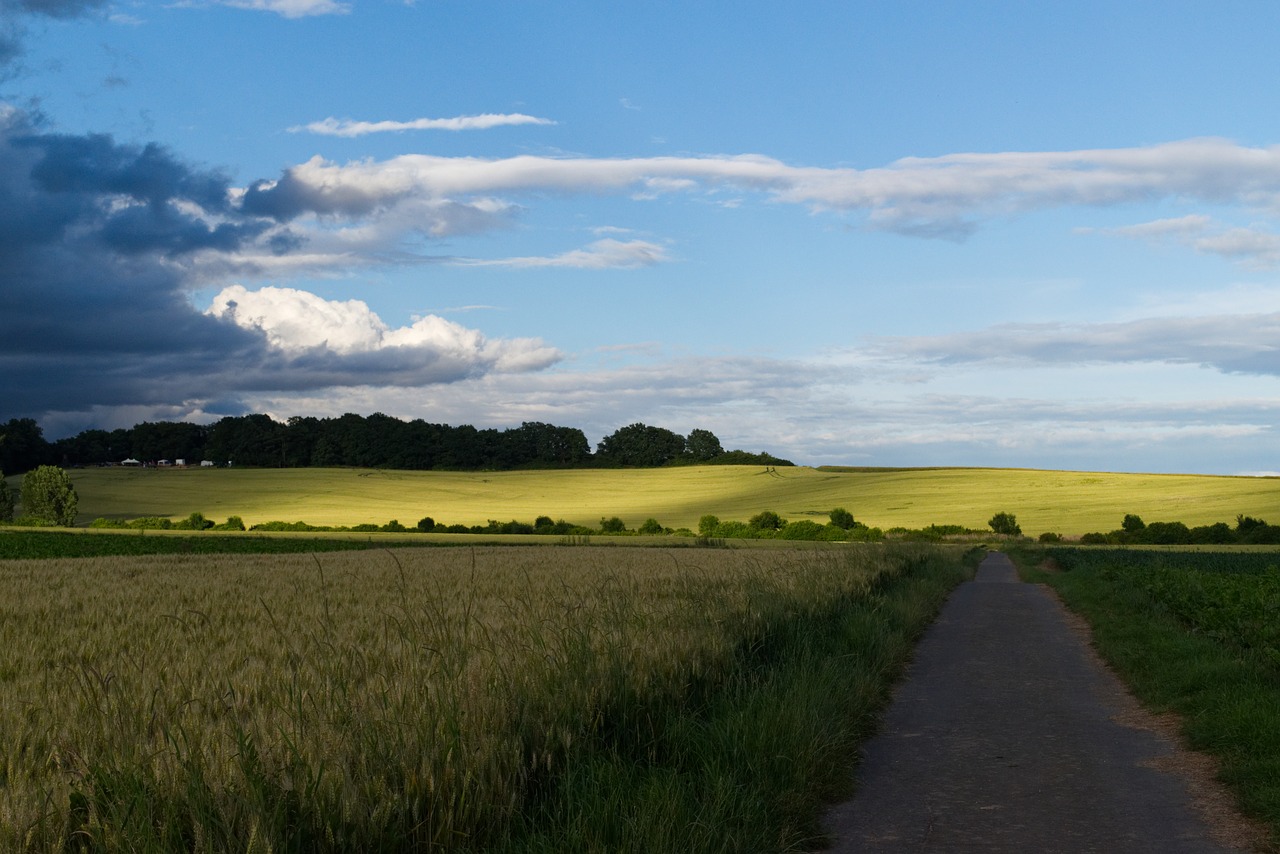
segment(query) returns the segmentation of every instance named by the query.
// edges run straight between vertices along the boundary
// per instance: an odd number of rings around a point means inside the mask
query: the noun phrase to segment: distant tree
[[[844,529],[849,530],[856,526],[856,522],[852,514],[846,508],[836,508],[830,511],[829,517],[831,524]]]
[[[41,428],[33,418],[14,418],[0,425],[0,470],[15,474],[27,472],[41,465],[52,463],[56,461],[54,446],[45,441]]]
[[[78,496],[66,472],[57,466],[40,466],[25,474],[22,483],[21,496],[23,515],[41,519],[55,525],[69,527],[74,524],[78,507]]]
[[[612,464],[627,466],[659,467],[679,457],[685,452],[685,439],[672,431],[639,423],[634,423],[618,430],[602,440],[598,447],[597,455],[602,461]]]
[[[5,523],[13,521],[15,502],[15,498],[12,490],[4,478],[3,471],[0,471],[0,523]]]
[[[1134,534],[1141,531],[1145,528],[1145,524],[1141,518],[1135,514],[1127,514],[1123,517],[1122,526],[1122,530],[1130,534]]]
[[[748,521],[748,526],[753,529],[758,530],[777,530],[782,528],[787,523],[775,511],[767,510],[751,517]]]
[[[606,519],[602,517],[600,527],[601,533],[622,533],[626,531],[625,523],[619,517],[615,516]]]
[[[654,518],[650,517],[644,521],[637,530],[638,533],[644,535],[654,535],[663,533],[664,529],[662,525]]]
[[[720,520],[716,515],[707,514],[699,518],[698,529],[699,534],[705,537],[713,536],[720,524]]]
[[[723,454],[724,450],[718,438],[710,431],[703,429],[694,429],[685,440],[685,456],[695,462],[707,462]]]
[[[433,531],[436,523],[432,517],[426,516],[418,521],[416,527],[419,532],[429,533]]]
[[[999,512],[992,517],[988,524],[994,533],[1003,535],[1012,536],[1020,536],[1022,532],[1020,527],[1017,523],[1015,515],[1007,512]]]

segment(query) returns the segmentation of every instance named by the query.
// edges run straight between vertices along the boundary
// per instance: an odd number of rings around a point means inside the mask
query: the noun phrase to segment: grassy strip
[[[820,818],[826,806],[850,794],[858,745],[874,731],[880,712],[917,639],[936,614],[951,589],[968,574],[952,554],[922,551],[908,560],[897,574],[881,576],[868,595],[847,598],[824,612],[794,615],[738,647],[736,668],[722,685],[704,686],[667,707],[651,708],[580,752],[537,808],[527,814],[506,850],[527,852],[605,851],[662,852],[803,851],[821,844]]]
[[[238,535],[158,536],[154,532],[104,535],[52,531],[0,530],[0,559],[32,559],[179,554],[274,554],[343,551],[386,547],[385,541],[374,542],[367,539],[344,539],[315,537],[304,539]],[[413,544],[397,541],[396,546]]]
[[[1269,824],[1274,842],[1280,846],[1280,672],[1274,665],[1274,650],[1248,647],[1215,631],[1206,631],[1202,620],[1189,619],[1184,609],[1162,597],[1178,574],[1200,572],[1222,573],[1223,555],[1212,559],[1214,570],[1190,570],[1184,567],[1189,556],[1174,553],[1167,565],[1145,553],[1128,554],[1114,549],[1092,559],[1078,550],[1027,550],[1013,554],[1028,580],[1051,584],[1071,608],[1091,622],[1096,648],[1145,704],[1158,713],[1173,712],[1181,718],[1184,737],[1192,748],[1215,756],[1221,762],[1219,778],[1234,791],[1244,812]],[[1037,568],[1046,556],[1060,558],[1070,571],[1048,573]],[[1204,601],[1200,609],[1207,615],[1223,610],[1228,601]],[[1257,576],[1242,567],[1239,578],[1243,583]],[[1242,555],[1246,563],[1255,562],[1254,556]],[[1072,552],[1085,557],[1072,562]]]

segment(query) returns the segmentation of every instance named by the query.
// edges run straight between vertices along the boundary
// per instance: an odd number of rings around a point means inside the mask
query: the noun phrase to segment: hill
[[[765,508],[791,519],[810,517],[824,522],[830,508],[846,507],[858,521],[882,528],[956,524],[982,529],[996,511],[1014,512],[1025,534],[1053,531],[1069,535],[1116,529],[1127,512],[1151,521],[1182,521],[1191,526],[1233,521],[1240,514],[1280,523],[1280,478],[1263,478],[995,469],[913,469],[767,468],[759,466],[695,466],[674,468],[487,472],[426,472],[362,469],[81,469],[71,473],[80,497],[80,525],[97,517],[186,516],[195,510],[220,521],[230,515],[240,515],[247,524],[276,520],[342,525],[398,520],[410,527],[425,515],[444,523],[483,524],[490,519],[532,521],[539,515],[595,526],[602,517],[618,515],[632,528],[651,516],[666,526],[695,528],[703,514],[744,521]]]

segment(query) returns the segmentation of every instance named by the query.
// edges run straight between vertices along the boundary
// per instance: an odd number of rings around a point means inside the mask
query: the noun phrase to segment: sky
[[[0,418],[36,417],[48,438],[157,420],[211,421],[233,414],[337,416],[349,412],[503,428],[534,420],[583,429],[592,443],[634,421],[683,432],[709,428],[730,448],[770,452],[805,465],[992,466],[1252,475],[1280,468],[1280,58],[1280,5],[1268,2],[801,2],[487,2],[483,0],[0,0]]]

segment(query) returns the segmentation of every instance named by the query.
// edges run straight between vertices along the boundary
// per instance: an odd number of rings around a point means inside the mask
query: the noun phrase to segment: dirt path
[[[881,733],[866,745],[855,798],[829,813],[827,824],[838,852],[1219,852],[1248,849],[1250,843],[1224,834],[1207,820],[1191,782],[1175,771],[1179,747],[1164,734],[1144,726],[1134,726],[1136,707],[1121,683],[1101,665],[1050,590],[1020,582],[1008,557],[992,552],[980,566],[976,580],[959,586],[921,643],[912,666],[887,713]]]

